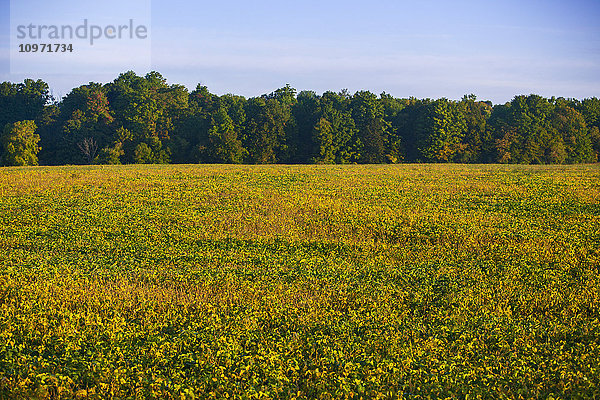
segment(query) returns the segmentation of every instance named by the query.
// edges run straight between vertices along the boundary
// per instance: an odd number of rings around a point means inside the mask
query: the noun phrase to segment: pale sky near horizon
[[[370,90],[378,94],[384,91],[397,97],[440,98],[460,99],[464,94],[475,93],[479,99],[503,103],[520,94],[582,98],[600,95],[600,0],[545,0],[517,1],[431,0],[409,1],[374,0],[370,3],[352,0],[308,0],[300,2],[222,0],[218,2],[179,0],[151,0],[151,69],[160,72],[171,83],[183,84],[192,90],[199,82],[216,94],[233,93],[250,97],[268,93],[288,83],[298,90],[337,91],[346,88],[352,93],[358,90]],[[8,56],[10,14],[8,0],[0,0],[0,81],[21,82],[26,76],[47,81],[56,97],[66,95],[72,88],[91,81],[106,83],[115,79],[122,70],[100,74],[87,72],[84,67],[74,65],[61,73],[28,75],[10,73]],[[32,11],[33,16],[52,12],[52,1],[46,8]],[[135,70],[142,75],[149,71]]]

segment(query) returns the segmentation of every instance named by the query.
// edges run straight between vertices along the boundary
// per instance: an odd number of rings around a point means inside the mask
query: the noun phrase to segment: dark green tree
[[[252,98],[247,101],[245,110],[246,118],[246,128],[244,132],[244,147],[248,150],[250,162],[259,164],[270,163],[283,163],[292,161],[296,150],[292,145],[298,142],[295,138],[297,131],[292,115],[292,108],[296,102],[295,95],[295,89],[287,86],[272,93],[258,98]]]
[[[332,138],[330,143],[318,141],[314,143],[314,148],[318,150],[313,152],[313,161],[325,161],[319,159],[321,153],[327,154],[333,153],[335,163],[345,164],[359,161],[361,145],[359,141],[355,141],[357,134],[357,130],[352,116],[351,97],[345,92],[337,93],[328,91],[324,93],[320,99],[320,103],[318,115],[330,123],[332,131]],[[326,149],[327,146],[331,146],[331,149]],[[326,134],[323,138],[327,138]]]
[[[404,100],[404,108],[398,112],[393,123],[396,128],[396,133],[400,139],[400,151],[404,160],[408,162],[420,162],[424,161],[418,147],[420,137],[427,134],[427,116],[429,112],[429,105],[431,101],[428,99],[423,100],[410,97],[412,98]]]
[[[23,83],[16,84],[8,82],[4,82],[0,84],[0,127],[4,127],[8,123],[26,120],[32,120],[37,121],[42,114],[46,105],[51,102],[52,98],[50,94],[48,84],[41,80],[24,79]]]
[[[242,146],[242,142],[238,138],[235,125],[233,121],[227,113],[223,106],[213,116],[211,127],[208,132],[208,146],[206,150],[208,157],[208,161],[216,163],[231,163],[235,164],[243,162],[247,154],[246,149]]]
[[[301,91],[297,97],[297,102],[292,110],[293,117],[295,121],[295,125],[297,130],[293,145],[295,149],[295,153],[293,157],[293,162],[304,163],[317,160],[321,145],[318,141],[319,134],[315,136],[315,128],[320,116],[320,98],[314,91]]]
[[[384,120],[384,110],[383,103],[378,99],[376,95],[368,91],[359,91],[353,96],[351,105],[352,109],[352,116],[357,128],[356,142],[361,144],[359,151],[361,163],[380,163],[387,162],[390,154],[386,154],[386,147],[385,145],[388,140],[388,130],[390,127],[390,123]]]
[[[489,102],[478,101],[474,95],[465,96],[459,101],[406,98],[396,98],[384,92],[379,97],[366,90],[350,95],[347,90],[317,94],[311,91],[303,91],[296,95],[296,90],[288,85],[264,95],[250,99],[230,94],[218,96],[200,84],[190,93],[182,85],[169,85],[163,75],[153,71],[141,77],[129,70],[107,85],[92,83],[75,88],[59,102],[53,100],[47,84],[40,80],[26,79],[21,83],[4,82],[0,84],[0,126],[25,120],[36,122],[40,151],[36,154],[41,164],[124,163],[207,163],[308,163],[460,162],[465,163],[490,162],[515,163],[580,163],[600,160],[600,100],[594,97],[582,100],[558,98],[547,99],[537,95],[517,96],[509,103],[494,106]]]
[[[452,158],[452,162],[469,163],[483,162],[484,142],[489,139],[486,136],[487,120],[491,114],[492,108],[491,104],[484,102],[477,101],[476,96],[472,95],[465,95],[461,101],[457,104],[457,113],[461,114],[464,121],[464,133],[461,140],[456,147],[456,150]]]
[[[593,161],[593,151],[591,138],[588,132],[588,128],[582,115],[573,108],[564,103],[560,103],[555,106],[552,122],[553,126],[561,137],[564,145],[565,157],[561,161],[568,163],[583,163]]]
[[[102,86],[96,83],[91,83],[74,89],[64,98],[60,105],[61,125],[58,141],[57,155],[65,162],[72,164],[89,164],[93,162],[99,149],[110,146],[115,132],[113,114]]]
[[[571,106],[580,112],[584,119],[588,128],[588,134],[592,147],[592,151],[591,160],[595,162],[600,160],[600,99],[593,97],[585,99],[581,102],[577,101],[572,101]]]
[[[208,132],[212,125],[212,116],[219,107],[219,96],[210,93],[207,87],[199,84],[188,96],[188,106],[183,115],[179,120],[177,126],[177,134],[172,136],[169,145],[173,150],[174,156],[173,161],[178,162],[201,163],[210,162],[206,150],[209,145],[209,137]]]

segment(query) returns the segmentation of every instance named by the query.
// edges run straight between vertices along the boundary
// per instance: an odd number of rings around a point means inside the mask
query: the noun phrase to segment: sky
[[[151,36],[148,41],[150,58],[143,68],[127,60],[123,51],[98,51],[86,58],[88,63],[70,62],[56,70],[42,63],[31,73],[12,73],[9,52],[11,30],[10,0],[0,0],[0,81],[20,82],[25,78],[44,79],[56,97],[65,96],[72,88],[92,81],[104,83],[114,80],[121,72],[132,69],[141,76],[154,69],[159,72],[172,84],[182,84],[193,90],[200,83],[216,94],[232,93],[250,97],[272,92],[288,83],[298,90],[313,90],[320,94],[328,90],[369,90],[378,94],[385,92],[397,97],[440,98],[460,99],[463,95],[472,93],[482,100],[490,100],[495,104],[508,102],[516,95],[534,93],[549,97],[585,98],[600,95],[600,0],[506,0],[498,1],[453,0],[374,0],[370,2],[349,0],[256,1],[226,0],[212,1],[168,0],[136,0],[147,5]],[[31,20],[39,23],[58,14],[59,5],[71,8],[73,18],[91,18],[102,13],[120,21],[138,16],[127,1],[96,13],[78,14],[76,5],[86,3],[70,1],[13,0],[13,12],[17,3],[29,9]],[[90,66],[105,63],[106,67],[96,71]]]

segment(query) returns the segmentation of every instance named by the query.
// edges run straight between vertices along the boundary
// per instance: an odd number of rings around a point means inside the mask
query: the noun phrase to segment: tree
[[[416,128],[416,146],[422,160],[432,162],[452,162],[457,152],[461,150],[461,144],[463,140],[466,129],[464,115],[459,104],[444,98],[428,103],[425,112],[421,117]]]
[[[383,103],[378,99],[376,95],[368,91],[358,91],[352,98],[351,106],[352,108],[352,116],[357,128],[357,135],[356,142],[362,146],[359,148],[360,162],[365,163],[382,163],[388,161],[391,155],[386,153],[386,144],[388,140],[388,131],[390,127],[390,123],[384,120],[384,110]]]
[[[562,163],[566,161],[567,151],[563,137],[559,131],[555,113],[555,105],[548,99],[535,95],[517,96],[509,103],[501,107],[494,107],[489,125],[493,140],[498,144],[498,156],[504,160],[512,163],[539,164]]]
[[[583,116],[573,108],[564,104],[560,104],[555,107],[552,122],[553,126],[561,136],[564,147],[565,156],[563,160],[568,163],[583,163],[592,161],[593,157],[593,151],[591,139]]]
[[[594,97],[582,100],[535,96],[515,96],[510,102],[492,107],[491,102],[478,101],[474,95],[464,96],[460,101],[407,98],[396,98],[384,92],[380,96],[368,91],[359,91],[352,95],[346,90],[318,94],[312,91],[297,92],[289,85],[252,99],[230,94],[218,96],[199,84],[191,93],[182,85],[169,85],[162,75],[154,71],[142,76],[128,70],[109,84],[91,83],[75,88],[59,102],[52,98],[47,84],[41,80],[25,79],[22,83],[0,82],[0,135],[5,125],[23,121],[34,121],[39,136],[37,158],[44,165],[104,163],[112,164],[142,162],[147,163],[341,163],[428,162],[577,163],[598,161],[600,157],[600,99]]]
[[[485,138],[482,144],[482,161],[492,163],[508,163],[513,162],[511,151],[516,134],[515,129],[510,123],[509,119],[510,113],[510,103],[505,103],[507,104],[494,106],[486,125],[486,129]]]
[[[102,85],[97,83],[90,83],[74,89],[64,98],[60,106],[61,118],[61,127],[57,139],[59,143],[57,150],[58,156],[65,162],[75,164],[88,164],[92,163],[96,155],[98,148],[109,146],[115,133],[114,117]]]
[[[86,159],[88,164],[92,164],[95,158],[98,151],[98,144],[92,137],[87,137],[77,144],[79,149]]]
[[[153,163],[154,158],[152,150],[147,144],[142,142],[136,146],[134,153],[134,157],[135,163],[142,164],[146,164]]]
[[[384,120],[389,124],[388,133],[388,139],[386,144],[387,150],[387,157],[389,162],[396,163],[403,159],[402,150],[402,140],[398,123],[398,116],[406,106],[406,101],[392,97],[392,96],[384,92],[380,96],[380,100],[383,105],[384,111]]]
[[[4,82],[0,84],[0,126],[3,127],[8,123],[26,120],[37,120],[43,112],[45,106],[50,102],[52,98],[49,92],[49,88],[48,84],[41,80],[24,79],[23,83],[16,84],[9,82]]]
[[[4,165],[15,166],[38,165],[38,160],[37,155],[40,149],[38,145],[40,138],[35,132],[37,127],[34,121],[30,120],[26,120],[7,124],[0,139],[3,149],[2,161]]]
[[[289,145],[291,141],[290,137],[295,132],[295,128],[291,113],[291,89],[284,88],[269,95],[249,99],[246,105],[246,128],[244,134],[244,147],[249,151],[249,158],[251,162],[259,164],[285,162],[289,161],[293,152]]]
[[[597,126],[594,126],[590,128],[589,133],[593,151],[591,159],[592,162],[596,162],[600,161],[600,131]]]
[[[199,163],[208,162],[206,158],[206,149],[209,141],[208,132],[211,126],[212,116],[219,104],[219,100],[218,96],[211,93],[206,86],[198,84],[195,90],[190,93],[188,97],[188,106],[179,120],[177,124],[177,133],[170,138],[169,145],[173,150],[174,160],[176,162]]]
[[[292,108],[297,104],[296,93],[296,89],[292,88],[288,83],[286,86],[276,90],[270,94],[261,96],[266,100],[264,108],[267,126],[273,132],[275,141],[274,151],[275,155],[275,162],[282,163],[294,161],[295,156],[298,151],[296,146],[298,142],[297,138],[298,134],[298,130],[294,119],[292,115]]]
[[[594,97],[588,98],[580,102],[578,101],[571,103],[575,103],[569,105],[574,108],[580,112],[585,120],[587,126],[590,127],[595,126],[600,127],[600,99]]]
[[[44,154],[40,154],[40,157],[44,156],[44,159],[56,163],[62,162],[54,157],[53,146],[56,141],[54,133],[56,130],[53,125],[55,120],[58,115],[58,109],[50,94],[48,84],[41,80],[26,79],[21,83],[16,83],[6,82],[0,83],[0,134],[7,123],[13,123],[18,121],[31,120],[35,122],[38,129],[37,133],[41,136],[42,147],[51,152]]]
[[[178,120],[186,115],[185,111],[188,107],[188,96],[187,89],[180,85],[167,85],[165,78],[157,72],[153,71],[143,77],[137,76],[134,72],[130,71],[120,75],[114,82],[106,86],[108,100],[115,112],[116,124],[131,132],[132,138],[130,142],[123,142],[125,154],[124,158],[128,162],[136,162],[135,151],[140,143],[144,143],[151,148],[154,154],[154,162],[164,162],[169,159],[169,149],[164,147],[162,142],[168,143],[178,124]]]
[[[326,119],[322,117],[315,125],[313,129],[313,142],[317,144],[317,153],[311,161],[315,163],[333,163],[335,160],[334,146],[333,145],[334,132],[332,124]]]
[[[209,140],[209,145],[207,149],[208,157],[211,162],[222,163],[242,163],[247,153],[247,152],[238,138],[233,120],[228,115],[224,107],[221,107],[214,116],[212,125],[208,132]]]
[[[295,121],[295,125],[297,130],[293,145],[295,152],[293,159],[294,162],[305,163],[311,161],[312,158],[317,157],[316,153],[321,151],[316,149],[321,146],[314,141],[318,139],[314,135],[314,129],[319,117],[319,111],[320,99],[314,91],[301,91],[297,97],[297,101],[292,110],[293,117]]]
[[[60,108],[58,103],[52,103],[45,106],[41,115],[37,118],[36,123],[38,127],[36,133],[40,135],[40,143],[41,149],[39,153],[38,152],[39,163],[43,165],[57,165],[64,164],[65,160],[61,156],[61,152],[60,145],[62,144],[60,139],[61,135],[61,115]]]
[[[530,164],[537,164],[560,163],[564,161],[566,155],[564,149],[564,144],[562,138],[552,124],[553,104],[543,97],[535,95],[515,97],[511,103],[511,123],[516,129],[516,146],[512,146],[514,154],[521,153],[518,162]]]
[[[424,161],[419,151],[418,144],[419,137],[423,135],[422,131],[426,129],[426,118],[431,100],[427,99],[421,100],[412,97],[404,100],[404,108],[398,112],[393,123],[396,128],[396,134],[400,139],[400,150],[404,160],[410,162],[419,162]]]
[[[121,142],[115,142],[112,146],[103,148],[98,155],[94,161],[95,163],[100,164],[110,164],[117,165],[121,164],[121,158],[124,154],[123,147]]]
[[[464,163],[483,162],[484,143],[486,139],[486,130],[487,122],[492,110],[491,104],[485,102],[477,101],[476,96],[472,95],[465,95],[457,105],[458,111],[464,119],[464,133],[460,142],[457,146],[456,151],[451,161]]]
[[[600,99],[594,97],[585,99],[581,102],[577,101],[572,101],[571,106],[581,113],[588,128],[588,135],[590,139],[592,150],[591,160],[595,162],[600,161]]]
[[[358,162],[360,156],[359,152],[362,147],[359,140],[353,140],[356,136],[357,130],[352,116],[351,101],[351,97],[345,92],[337,93],[329,91],[324,93],[320,100],[318,115],[331,124],[331,142],[328,141],[328,135],[321,135],[313,136],[315,150],[313,150],[313,160],[319,159],[322,150],[324,154],[331,152],[334,156],[334,162],[343,164],[354,162]],[[332,148],[329,150],[324,149],[328,146]],[[322,138],[326,142],[320,142]]]

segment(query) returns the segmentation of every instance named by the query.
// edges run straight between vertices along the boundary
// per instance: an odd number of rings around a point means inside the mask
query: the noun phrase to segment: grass
[[[0,398],[476,398],[600,398],[600,166],[502,166],[426,165],[374,166],[181,166],[161,166],[0,168]]]

